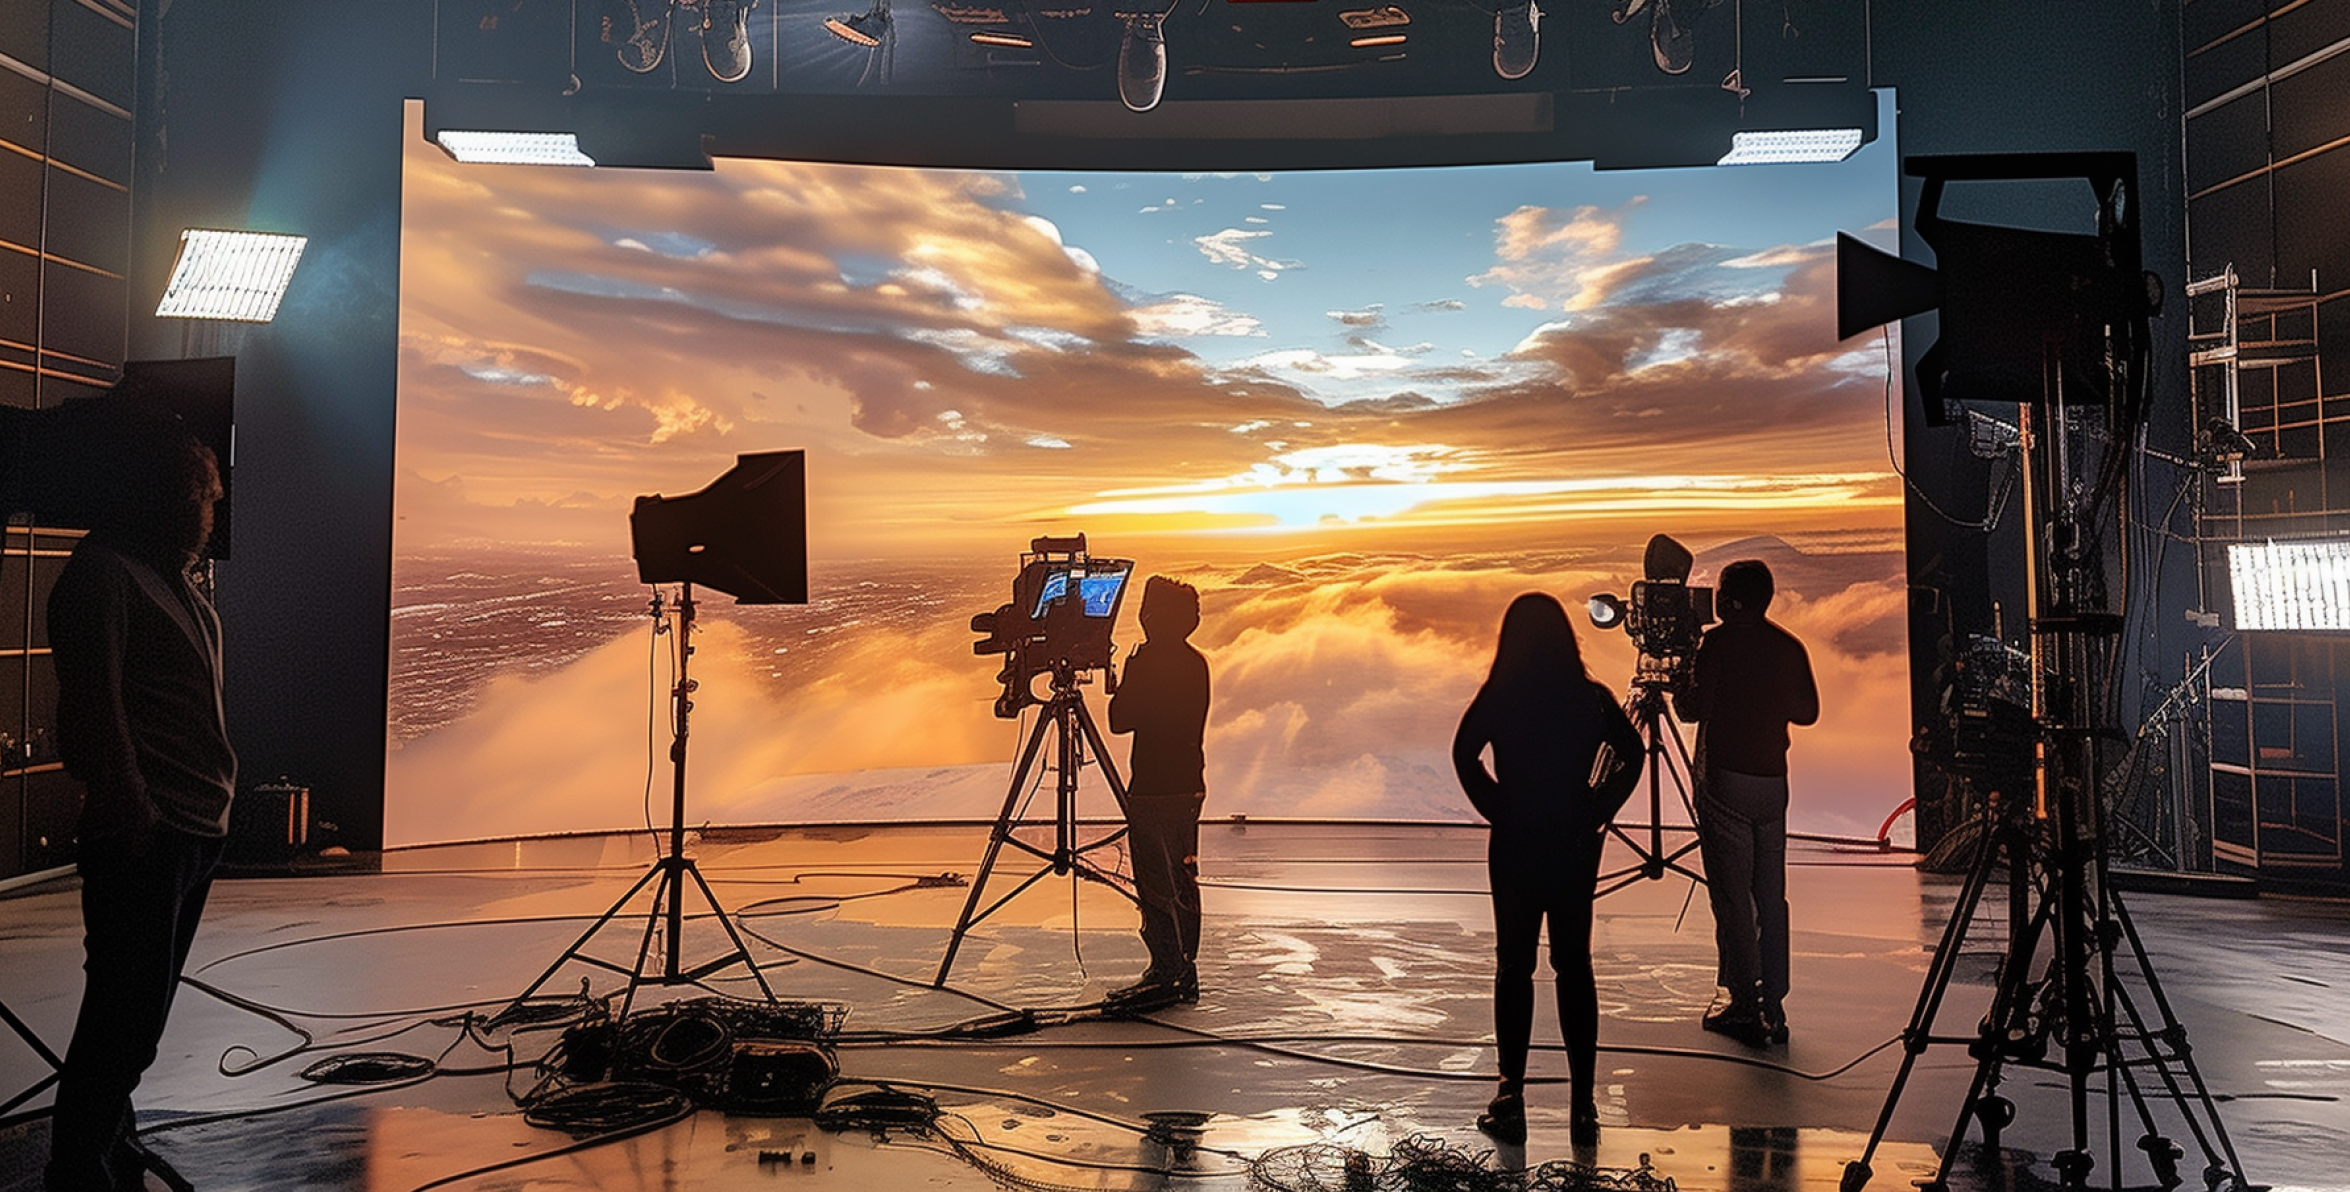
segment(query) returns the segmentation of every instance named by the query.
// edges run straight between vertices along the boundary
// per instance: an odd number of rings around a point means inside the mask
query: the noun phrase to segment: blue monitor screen
[[[1070,573],[1064,569],[1056,569],[1048,574],[1037,599],[1029,614],[1031,620],[1042,619],[1048,608],[1066,595]]]
[[[1084,615],[1093,618],[1105,618],[1114,615],[1121,590],[1128,577],[1128,571],[1120,570],[1115,572],[1094,574],[1083,577],[1080,584]]]

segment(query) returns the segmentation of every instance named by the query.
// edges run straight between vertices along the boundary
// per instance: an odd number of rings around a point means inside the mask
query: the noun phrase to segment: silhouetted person
[[[1641,738],[1608,690],[1589,678],[1572,625],[1559,601],[1543,593],[1517,596],[1503,617],[1490,674],[1463,716],[1452,745],[1453,764],[1469,800],[1490,825],[1488,867],[1497,938],[1494,1013],[1500,1079],[1497,1093],[1476,1124],[1502,1142],[1521,1143],[1525,1136],[1523,1088],[1532,1026],[1537,945],[1547,919],[1559,1017],[1570,1063],[1573,1140],[1582,1145],[1598,1140],[1594,1091],[1599,1009],[1590,952],[1593,905],[1604,830],[1635,784],[1643,758]],[[1603,746],[1614,760],[1598,790],[1591,782]],[[1494,757],[1490,773],[1481,757],[1489,745]]]
[[[1783,1003],[1789,987],[1789,916],[1785,880],[1789,726],[1816,723],[1820,703],[1807,651],[1796,637],[1764,616],[1774,593],[1773,577],[1764,562],[1742,559],[1723,568],[1716,593],[1721,622],[1706,633],[1692,663],[1690,678],[1674,702],[1681,719],[1699,723],[1695,760],[1700,843],[1716,930],[1720,992],[1703,1020],[1704,1027],[1756,1045],[1788,1038]]]
[[[1186,640],[1200,622],[1199,593],[1187,584],[1154,575],[1146,583],[1139,615],[1146,640],[1130,654],[1121,683],[1107,706],[1111,731],[1133,734],[1127,791],[1128,839],[1139,901],[1141,937],[1150,955],[1149,967],[1137,983],[1114,996],[1131,1005],[1198,1001],[1196,958],[1200,936],[1201,907],[1198,882],[1198,825],[1205,794],[1203,737],[1210,701],[1209,671],[1203,655]]]
[[[211,453],[170,424],[143,422],[103,448],[110,473],[91,527],[60,574],[48,602],[48,627],[58,682],[58,743],[66,767],[86,788],[77,836],[86,953],[84,994],[56,1095],[46,1187],[55,1192],[139,1187],[144,1157],[137,1145],[130,1097],[155,1055],[224,842],[237,769],[222,712],[220,627],[211,602],[189,575],[211,533],[214,504],[223,493]]]

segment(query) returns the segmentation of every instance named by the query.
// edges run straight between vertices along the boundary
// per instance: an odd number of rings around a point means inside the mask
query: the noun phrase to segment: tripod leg
[[[1871,1162],[1886,1133],[1908,1079],[1931,1040],[1931,1031],[1955,968],[1959,950],[1999,858],[2001,847],[1997,831],[1985,834],[1943,932],[1910,1019],[1903,1032],[1904,1055],[1861,1157],[1846,1166],[1840,1192],[1859,1192],[1872,1174]],[[1947,1153],[1935,1179],[1939,1183],[1947,1179],[1949,1158]]]
[[[635,995],[641,983],[647,957],[663,916],[664,899],[674,897],[670,867],[671,856],[664,856],[657,864],[653,873],[658,874],[653,897],[635,961],[630,970],[630,976],[625,988],[618,1013],[619,1019],[625,1019],[632,1009]]]
[[[0,1019],[46,1063],[50,1071],[21,1091],[0,1103],[0,1117],[4,1117],[17,1106],[31,1099],[58,1082],[63,1062],[34,1031],[12,1012],[4,1002],[0,1002]]]
[[[1086,705],[1080,701],[1075,706],[1075,719],[1090,746],[1122,816],[1129,815],[1128,791],[1111,758],[1097,724]]]
[[[548,966],[546,970],[509,1004],[509,1008],[517,1007],[538,991],[567,963],[580,956],[585,945],[611,922],[636,896],[649,883],[661,875],[662,869],[657,865],[647,871]]]
[[[748,948],[745,940],[728,913],[720,903],[707,880],[689,860],[684,864],[685,872],[692,877],[702,896],[713,912],[732,944],[733,952],[714,962],[697,967],[693,972],[697,978],[723,968],[739,959],[755,981],[766,1001],[772,1003],[778,1000]]]
[[[1657,713],[1658,735],[1671,741],[1673,748],[1668,754],[1659,745],[1659,760],[1674,783],[1692,828],[1692,838],[1689,843],[1665,855],[1662,860],[1667,867],[1700,884],[1707,882],[1704,875],[1679,863],[1681,858],[1701,847],[1703,826],[1694,799],[1695,771],[1691,755],[1678,724],[1669,707],[1660,705]],[[1677,769],[1671,764],[1677,762]]]
[[[2163,1024],[2159,1031],[2149,1035],[2126,990],[2117,985],[2175,1105],[2179,1108],[2207,1162],[2207,1180],[2214,1172],[2234,1176],[2240,1186],[2242,1168],[2217,1107],[2186,1042],[2185,1031],[2168,1002],[2138,932],[2117,892],[2113,897],[2112,909]],[[2195,1104],[2191,1105],[2171,1065],[2174,1060],[2192,1087]],[[2172,1049],[2169,1055],[2162,1054],[2160,1044],[2168,1044]],[[2210,1123],[2210,1137],[2206,1137],[2203,1120]]]
[[[1050,717],[1040,715],[1026,742],[1009,784],[1007,795],[993,828],[979,868],[974,875],[965,905],[952,932],[933,983],[933,987],[943,987],[950,973],[961,943],[970,928],[987,916],[977,913],[990,874],[1003,845],[1015,826],[1017,806],[1031,775],[1045,736],[1052,722]]]
[[[1073,845],[1069,852],[1071,870],[1077,878],[1095,882],[1117,892],[1131,902],[1139,905],[1139,895],[1107,871],[1085,859],[1085,854],[1111,846],[1128,837],[1132,812],[1126,787],[1118,772],[1097,724],[1083,700],[1073,695],[1070,702],[1071,733],[1082,734],[1081,739],[1090,749],[1124,821],[1114,830],[1089,842]],[[1072,796],[1067,805],[1072,817],[1066,823],[1072,841],[1078,827],[1074,821],[1074,782],[1072,778]]]

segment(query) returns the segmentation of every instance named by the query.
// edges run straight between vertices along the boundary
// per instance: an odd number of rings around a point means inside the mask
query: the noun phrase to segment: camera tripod
[[[1612,821],[1606,830],[1630,848],[1636,860],[1622,868],[1600,874],[1597,896],[1605,896],[1643,880],[1661,880],[1669,870],[1702,884],[1704,875],[1680,862],[1682,858],[1701,848],[1696,830],[1697,817],[1691,793],[1693,768],[1689,751],[1666,698],[1673,681],[1669,669],[1644,653],[1639,659],[1625,709],[1644,743],[1649,812],[1644,839]],[[1690,840],[1668,850],[1664,838],[1662,793],[1668,774],[1691,821]]]
[[[687,749],[692,695],[699,685],[688,676],[695,608],[691,582],[680,586],[676,607],[678,673],[672,690],[673,738],[669,754],[673,769],[673,800],[666,852],[527,987],[508,1007],[518,1007],[573,960],[625,975],[628,981],[619,1012],[625,1018],[640,985],[648,981],[665,986],[705,985],[704,979],[739,963],[746,969],[767,1002],[778,1000],[738,929],[684,848]],[[625,911],[649,885],[654,894],[633,966],[623,966],[586,953],[584,947]],[[683,904],[689,878],[732,945],[729,951],[689,968],[681,962],[685,916]],[[665,943],[659,972],[647,974],[645,963],[657,931]],[[657,587],[650,608],[657,634],[667,631],[663,596]]]
[[[2058,388],[2044,430],[2034,433],[2034,408],[2021,406],[2029,544],[2035,739],[2019,743],[2015,775],[1987,799],[1985,831],[1902,1037],[1904,1056],[1862,1156],[1845,1167],[1840,1192],[1860,1192],[1872,1175],[1870,1164],[1918,1058],[1934,1044],[1965,1044],[1977,1065],[1930,1188],[1943,1190],[1970,1119],[1981,1127],[1985,1152],[1995,1150],[2017,1107],[1996,1092],[2008,1066],[2061,1073],[2069,1105],[2069,1146],[2050,1157],[2065,1190],[2085,1189],[2097,1159],[2092,1149],[2093,1077],[2103,1076],[2105,1150],[2114,1190],[2122,1187],[2125,1098],[2141,1132],[2135,1144],[2162,1189],[2178,1186],[2183,1150],[2163,1133],[2154,1102],[2167,1099],[2203,1155],[2206,1187],[2243,1189],[2242,1167],[2134,924],[2109,880],[2100,731],[2087,680],[2124,624],[2121,615],[2085,609],[2091,560],[2067,494],[2066,415]],[[2000,868],[2006,870],[2008,936],[1989,1007],[1972,1037],[1932,1033],[1979,904]],[[2133,971],[2154,1021],[2123,977]]]
[[[1030,732],[1011,777],[1008,792],[933,983],[943,988],[967,932],[1049,875],[1096,881],[1133,902],[1138,898],[1128,886],[1089,859],[1088,854],[1116,843],[1128,833],[1123,825],[1092,841],[1080,841],[1076,805],[1080,769],[1086,764],[1088,747],[1124,816],[1128,795],[1078,686],[1079,671],[1063,661],[1051,670],[1051,692]],[[1054,737],[1053,768],[1056,780],[1053,845],[1050,850],[1014,835],[1029,822],[1021,806],[1024,792],[1031,787],[1047,735]],[[1006,844],[1044,863],[1009,891],[981,910],[980,905],[995,863]]]
[[[2072,1115],[2071,1147],[2052,1157],[2065,1189],[2085,1188],[2094,1160],[2089,1149],[2090,1077],[2104,1074],[2110,1166],[2120,1188],[2124,1094],[2143,1132],[2137,1141],[2162,1189],[2179,1185],[2181,1149],[2163,1134],[2153,1112],[2153,1082],[2175,1107],[2204,1157],[2206,1186],[2221,1189],[2242,1170],[2211,1095],[2193,1061],[2185,1034],[2160,986],[2138,932],[2108,879],[2102,839],[2079,832],[2081,817],[2062,808],[2081,796],[2065,791],[2057,815],[2043,823],[2027,799],[1994,792],[1984,812],[1986,828],[1906,1029],[1904,1057],[1862,1157],[1846,1166],[1841,1192],[1859,1192],[1873,1173],[1869,1166],[1917,1060],[1930,1045],[1964,1043],[1978,1065],[1930,1188],[1944,1188],[1970,1119],[1980,1126],[1985,1150],[1996,1150],[2017,1109],[1995,1090],[2010,1065],[2063,1073]],[[1973,1037],[1935,1035],[1932,1029],[1980,902],[2000,869],[2006,869],[2008,938],[1991,1002]],[[2153,1025],[2121,975],[2133,966],[2156,1018]],[[2044,937],[2051,945],[2044,971],[2033,970]]]

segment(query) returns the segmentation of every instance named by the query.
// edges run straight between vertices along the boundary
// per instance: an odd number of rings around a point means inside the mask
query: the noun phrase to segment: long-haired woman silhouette
[[[1589,678],[1572,625],[1558,600],[1538,592],[1515,598],[1503,617],[1490,674],[1462,718],[1453,743],[1453,763],[1467,797],[1491,826],[1487,859],[1497,938],[1494,1004],[1500,1087],[1477,1125],[1500,1142],[1525,1140],[1524,1082],[1532,1024],[1537,944],[1547,919],[1560,1020],[1569,1058],[1574,1142],[1596,1143],[1599,1128],[1593,1094],[1599,1015],[1589,942],[1603,830],[1634,785],[1642,758],[1641,739],[1607,688]],[[1491,747],[1491,771],[1482,756]]]

